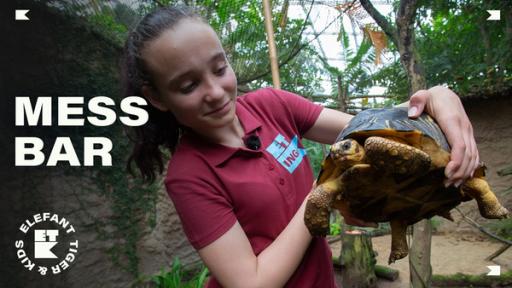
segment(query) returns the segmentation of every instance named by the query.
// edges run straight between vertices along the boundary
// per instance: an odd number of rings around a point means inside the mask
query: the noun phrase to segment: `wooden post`
[[[375,272],[375,267],[376,263],[375,254],[372,247],[371,238],[365,233],[355,230],[357,231],[347,231],[343,233],[342,240],[342,247],[340,256],[340,260],[342,267],[342,287],[347,288],[372,288],[377,287],[377,278]]]
[[[267,39],[269,48],[269,57],[271,66],[271,70],[274,88],[280,89],[279,67],[278,66],[277,52],[275,44],[274,37],[272,21],[271,7],[269,1],[270,0],[263,0],[263,6],[265,22],[265,27],[267,35]]]
[[[413,288],[424,288],[431,287],[431,278],[432,274],[431,261],[431,243],[432,227],[429,219],[425,219],[413,225],[413,239],[411,247],[409,251],[409,257],[410,279]]]

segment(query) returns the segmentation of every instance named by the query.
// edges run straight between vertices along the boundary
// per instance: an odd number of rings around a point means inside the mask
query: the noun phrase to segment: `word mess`
[[[87,104],[88,111],[94,114],[83,118],[84,97],[67,97],[57,97],[57,120],[58,126],[84,126],[86,119],[92,126],[108,126],[114,124],[117,118],[115,110],[111,107],[115,105],[114,99],[104,96],[97,96],[90,99]],[[66,162],[71,166],[93,166],[95,157],[99,157],[103,166],[112,166],[112,159],[110,152],[113,147],[112,141],[105,137],[83,137],[83,162],[81,164],[70,137],[57,137],[46,162],[46,166],[56,166],[58,162]],[[53,119],[52,114],[52,97],[38,97],[33,106],[30,97],[17,96],[15,104],[15,126],[37,126],[40,122],[42,126],[52,126]],[[46,159],[43,149],[45,144],[42,139],[35,137],[15,137],[15,166],[39,166],[44,164]],[[140,126],[145,124],[149,118],[147,111],[139,106],[144,106],[148,104],[143,97],[131,96],[123,99],[120,103],[120,109],[128,115],[119,117],[119,121],[127,126]]]

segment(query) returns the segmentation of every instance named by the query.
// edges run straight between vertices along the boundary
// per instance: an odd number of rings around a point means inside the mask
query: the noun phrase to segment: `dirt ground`
[[[489,272],[488,265],[501,265],[501,272],[512,270],[512,247],[491,262],[484,259],[499,249],[502,245],[499,243],[491,242],[479,235],[469,234],[448,234],[444,235],[435,235],[432,237],[431,260],[433,273],[447,275],[459,273],[470,274],[485,274]],[[377,261],[378,265],[384,265],[399,270],[399,278],[393,282],[385,280],[379,279],[378,287],[383,288],[406,288],[410,287],[409,276],[408,257],[397,261],[388,266],[387,261],[389,255],[391,242],[391,237],[387,234],[386,236],[376,237],[372,239],[373,249],[378,252]],[[341,241],[331,244],[333,255],[339,255],[341,247]],[[338,283],[342,283],[337,274]]]

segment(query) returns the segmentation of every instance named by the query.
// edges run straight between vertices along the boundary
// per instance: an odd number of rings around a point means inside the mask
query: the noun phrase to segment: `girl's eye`
[[[190,93],[196,88],[197,84],[196,82],[190,82],[190,83],[186,85],[181,87],[180,90],[181,93],[186,94]]]
[[[220,76],[224,75],[227,68],[227,65],[225,65],[218,69],[214,72],[215,74]]]

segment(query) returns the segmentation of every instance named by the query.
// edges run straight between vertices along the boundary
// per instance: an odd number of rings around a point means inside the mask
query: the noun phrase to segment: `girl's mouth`
[[[230,109],[229,105],[230,101],[227,101],[225,104],[220,107],[213,110],[205,114],[205,116],[219,115],[223,115],[227,113],[229,110]]]

